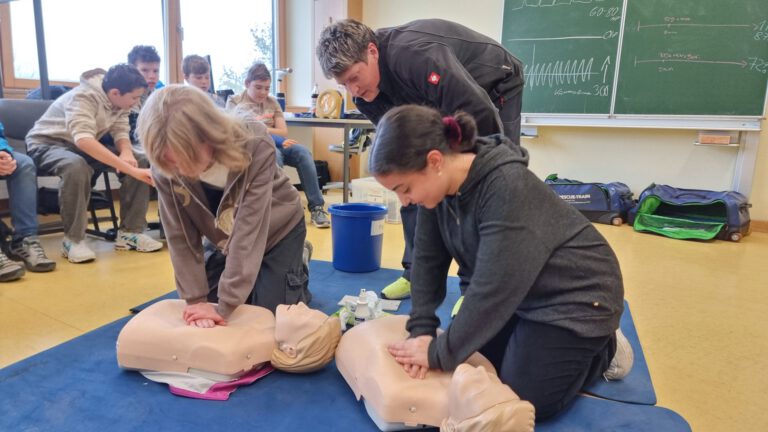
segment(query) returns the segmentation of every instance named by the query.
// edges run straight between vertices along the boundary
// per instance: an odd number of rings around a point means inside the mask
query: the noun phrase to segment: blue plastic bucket
[[[363,203],[330,204],[328,210],[332,218],[332,232],[333,266],[337,270],[354,273],[374,271],[380,269],[384,223],[384,219],[387,213],[387,208],[382,205]]]

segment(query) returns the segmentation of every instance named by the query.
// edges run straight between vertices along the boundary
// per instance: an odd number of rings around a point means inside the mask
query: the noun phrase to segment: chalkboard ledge
[[[658,129],[722,130],[747,131],[761,131],[761,118],[751,117],[746,118],[730,117],[678,116],[623,116],[587,115],[574,115],[530,114],[522,113],[522,127],[552,126],[581,127],[649,128]]]

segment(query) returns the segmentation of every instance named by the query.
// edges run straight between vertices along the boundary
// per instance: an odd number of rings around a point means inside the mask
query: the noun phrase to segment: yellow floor
[[[631,227],[596,226],[607,237],[620,259],[625,279],[626,293],[644,349],[660,405],[675,410],[687,419],[695,431],[763,431],[768,430],[768,314],[768,272],[764,270],[768,257],[768,234],[755,233],[738,243],[719,241],[708,243],[678,241],[634,232]],[[129,308],[172,290],[173,278],[166,249],[157,253],[115,252],[111,243],[92,238],[87,241],[97,254],[97,262],[80,265],[70,264],[58,255],[62,234],[53,234],[43,237],[44,248],[58,261],[57,271],[46,274],[28,274],[20,281],[0,284],[0,368],[127,315]],[[399,268],[403,244],[401,226],[385,224],[383,267]],[[314,245],[314,259],[328,260],[332,257],[331,232],[309,226],[308,237]],[[329,202],[339,202],[339,194],[327,197]]]

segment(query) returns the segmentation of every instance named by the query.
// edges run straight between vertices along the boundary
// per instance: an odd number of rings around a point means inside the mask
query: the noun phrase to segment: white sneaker
[[[141,233],[137,233],[119,230],[115,243],[115,248],[119,250],[135,250],[139,252],[153,252],[162,249],[163,243],[157,241],[145,234]]]
[[[623,334],[620,329],[617,329],[616,334],[616,352],[608,368],[603,375],[606,380],[620,380],[627,376],[633,367],[634,357],[633,350],[628,340]]]
[[[62,244],[62,256],[68,259],[69,262],[74,263],[82,263],[95,260],[95,254],[85,243],[85,241],[78,242],[74,242],[65,237]]]

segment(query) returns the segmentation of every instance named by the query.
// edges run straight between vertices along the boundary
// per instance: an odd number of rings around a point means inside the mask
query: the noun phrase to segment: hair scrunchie
[[[444,126],[444,130],[445,134],[449,141],[451,148],[457,148],[460,144],[462,140],[462,134],[461,127],[453,116],[446,116],[442,118],[442,122]]]

